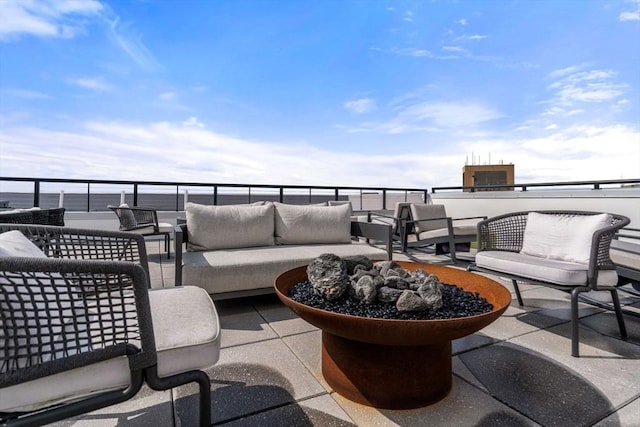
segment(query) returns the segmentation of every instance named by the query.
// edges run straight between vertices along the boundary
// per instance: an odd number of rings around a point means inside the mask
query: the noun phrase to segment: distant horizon
[[[303,0],[219,1],[109,0],[0,0],[0,176],[40,176],[55,178],[362,187],[430,188],[461,185],[464,164],[514,163],[516,184],[640,178],[640,0],[529,0],[515,1]]]

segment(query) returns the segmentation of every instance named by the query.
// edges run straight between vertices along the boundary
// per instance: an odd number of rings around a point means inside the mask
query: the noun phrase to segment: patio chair
[[[453,264],[457,262],[456,251],[470,251],[470,243],[477,240],[477,232],[476,225],[479,220],[486,219],[486,216],[455,218],[448,217],[444,205],[436,204],[410,204],[412,220],[408,221],[409,225],[413,224],[415,240],[405,242],[404,253],[409,248],[418,248],[434,246],[436,255],[449,253]]]
[[[578,302],[580,294],[584,292],[605,290],[610,292],[619,327],[621,337],[626,339],[627,335],[617,290],[618,278],[615,265],[610,258],[611,243],[616,232],[630,222],[627,217],[615,214],[579,211],[534,211],[503,214],[478,223],[478,251],[474,263],[469,266],[470,270],[484,272],[511,279],[519,305],[523,303],[518,281],[560,289],[571,294],[572,356],[579,357]]]
[[[400,244],[400,245],[404,253],[406,247],[407,237],[413,230],[413,224],[408,222],[411,220],[410,202],[396,202],[393,212],[388,214],[378,211],[370,211],[368,214],[368,222],[377,222],[389,225],[392,227],[392,239]]]
[[[198,382],[200,401],[200,426],[211,426],[211,410],[210,379],[202,370],[215,364],[219,358],[220,338],[219,320],[213,302],[202,288],[186,287],[151,290],[145,244],[142,236],[118,231],[84,230],[60,227],[0,224],[0,417],[2,425],[40,426],[131,399],[145,382],[154,390],[165,390],[192,382]]]
[[[133,232],[140,234],[146,237],[160,235],[164,236],[165,250],[169,259],[170,257],[170,242],[174,227],[172,224],[158,222],[157,210],[148,208],[132,207],[125,204],[118,206],[108,206],[117,216],[120,224],[118,230]]]

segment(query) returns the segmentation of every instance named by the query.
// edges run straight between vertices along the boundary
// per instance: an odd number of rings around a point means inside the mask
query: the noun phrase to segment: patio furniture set
[[[9,425],[39,425],[87,412],[131,398],[145,382],[153,389],[163,390],[191,382],[198,382],[200,393],[200,424],[209,426],[211,409],[210,380],[203,370],[217,363],[220,349],[220,328],[215,306],[212,300],[274,292],[274,281],[284,273],[304,266],[320,254],[332,252],[340,256],[365,256],[375,260],[391,260],[394,240],[403,251],[423,245],[439,245],[456,261],[456,247],[478,240],[478,253],[469,268],[512,279],[518,303],[524,304],[517,283],[523,281],[570,291],[572,319],[572,355],[578,356],[578,295],[594,290],[610,291],[622,337],[627,337],[616,289],[622,284],[639,282],[640,254],[619,271],[609,256],[612,241],[629,220],[618,215],[589,212],[520,212],[487,219],[457,228],[441,206],[422,204],[398,204],[393,216],[369,215],[368,222],[352,221],[351,205],[318,206],[262,202],[251,205],[209,206],[187,203],[186,220],[175,227],[176,287],[151,290],[144,232],[163,233],[155,213],[150,215],[139,208],[113,207],[123,228],[133,228],[134,232],[85,230],[37,225],[0,224],[0,418]]]

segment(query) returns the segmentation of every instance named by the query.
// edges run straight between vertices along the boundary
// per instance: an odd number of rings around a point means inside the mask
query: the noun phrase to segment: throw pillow
[[[351,207],[347,204],[336,206],[322,206],[294,205],[275,203],[275,233],[276,244],[318,244],[351,243]]]
[[[266,203],[262,206],[233,205],[221,206],[208,206],[188,202],[186,208],[186,216],[188,235],[187,251],[196,251],[264,246],[274,245],[274,208],[272,203]]]
[[[521,253],[546,258],[585,264],[589,263],[593,234],[598,230],[611,224],[611,215],[606,213],[593,215],[543,214],[535,212],[529,212],[523,238]]]

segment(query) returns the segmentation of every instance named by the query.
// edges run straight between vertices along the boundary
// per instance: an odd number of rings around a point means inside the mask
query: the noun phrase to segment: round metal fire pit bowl
[[[451,341],[476,332],[496,320],[507,308],[511,300],[511,294],[504,286],[481,275],[453,268],[412,262],[397,262],[406,270],[422,269],[437,276],[442,283],[456,285],[470,292],[476,292],[494,306],[493,311],[479,315],[445,320],[400,320],[367,318],[341,314],[311,307],[288,298],[289,289],[296,284],[307,280],[306,266],[296,268],[280,275],[275,282],[275,290],[281,301],[303,319],[322,330],[322,372],[326,381],[336,392],[350,400],[373,407],[388,409],[410,409],[430,405],[446,397],[452,386]]]

